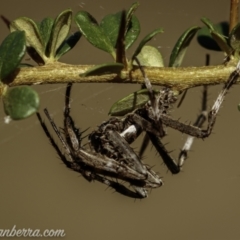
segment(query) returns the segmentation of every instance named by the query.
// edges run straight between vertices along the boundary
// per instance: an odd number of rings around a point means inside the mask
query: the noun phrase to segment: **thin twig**
[[[231,32],[234,27],[235,27],[239,20],[239,0],[231,0],[230,9],[230,13],[229,28],[229,33]]]

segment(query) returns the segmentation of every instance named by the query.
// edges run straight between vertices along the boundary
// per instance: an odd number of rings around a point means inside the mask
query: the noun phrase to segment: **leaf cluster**
[[[26,51],[38,65],[44,65],[55,64],[59,59],[76,45],[82,35],[86,38],[91,45],[104,51],[112,56],[113,62],[96,66],[83,73],[81,76],[101,75],[111,73],[115,73],[121,76],[123,70],[130,71],[137,65],[135,59],[137,57],[142,66],[159,67],[165,67],[161,53],[156,48],[146,45],[150,40],[158,34],[163,32],[162,28],[155,29],[148,34],[142,39],[130,58],[127,58],[127,50],[134,44],[138,37],[140,32],[140,24],[135,12],[139,5],[138,3],[133,3],[129,9],[105,16],[99,23],[91,14],[85,11],[80,11],[74,16],[74,20],[79,30],[69,36],[72,22],[72,10],[68,9],[60,13],[55,19],[49,18],[45,18],[40,23],[26,17],[20,17],[11,22],[4,19],[8,26],[11,32],[0,47],[0,83],[4,90],[2,94],[5,112],[10,118],[16,120],[25,118],[31,115],[39,109],[39,98],[36,92],[29,87],[24,86],[12,88],[9,88],[6,79],[14,72],[16,75],[16,69],[25,66],[30,67],[20,63]],[[216,49],[216,44],[213,48],[207,43],[209,39],[217,44],[219,49],[223,51],[229,56],[235,58],[239,58],[240,41],[240,24],[237,24],[227,37],[215,26],[206,18],[202,18],[202,22],[207,26],[199,31],[200,27],[196,26],[191,27],[184,31],[177,41],[172,50],[168,67],[178,67],[182,64],[186,51],[198,30],[198,42],[204,47]],[[115,103],[110,110],[110,115],[123,115],[132,110],[145,104],[148,99],[148,95],[145,89],[141,90],[131,94]]]

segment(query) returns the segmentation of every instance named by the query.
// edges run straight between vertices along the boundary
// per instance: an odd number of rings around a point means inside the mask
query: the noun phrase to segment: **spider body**
[[[82,174],[88,181],[97,180],[113,188],[119,192],[130,197],[139,198],[143,198],[147,197],[147,192],[146,188],[155,188],[160,187],[163,183],[160,177],[147,165],[143,164],[137,155],[132,149],[127,142],[116,130],[117,126],[122,129],[126,128],[131,124],[129,123],[123,126],[123,122],[116,118],[114,119],[110,119],[111,124],[106,124],[107,130],[103,133],[102,128],[100,128],[93,134],[89,135],[96,138],[84,146],[81,145],[82,135],[79,129],[77,129],[70,115],[70,107],[69,103],[70,93],[72,85],[68,84],[66,92],[63,135],[62,135],[46,109],[44,111],[52,126],[63,145],[65,150],[65,154],[62,153],[48,131],[39,114],[38,117],[45,132],[54,147],[67,167]],[[125,182],[130,184],[133,190],[128,189],[124,184],[118,182],[118,180],[122,180]],[[116,123],[122,125],[121,127]]]

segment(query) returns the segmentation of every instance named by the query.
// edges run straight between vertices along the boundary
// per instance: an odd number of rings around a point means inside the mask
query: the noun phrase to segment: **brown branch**
[[[239,0],[231,0],[230,9],[230,13],[229,28],[229,33],[231,32],[234,27],[235,27],[239,20]]]
[[[72,65],[60,63],[55,63],[37,67],[17,69],[4,83],[8,82],[8,86],[30,85],[63,83],[65,84],[70,82],[75,83],[126,83],[139,84],[143,83],[143,78],[140,70],[136,67],[131,72],[123,71],[120,75],[114,74],[107,74],[99,76],[82,77],[78,76],[94,66],[84,65]],[[145,67],[145,71],[152,84],[155,85],[167,86],[179,91],[190,88],[203,85],[211,85],[220,84],[226,81],[230,74],[236,68],[236,63],[232,62],[226,66],[222,65],[216,66],[192,67],[167,68],[149,67]],[[0,84],[0,95],[3,88]]]

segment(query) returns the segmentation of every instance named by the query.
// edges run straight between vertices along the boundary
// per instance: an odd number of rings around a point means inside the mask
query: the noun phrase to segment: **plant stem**
[[[86,65],[72,65],[60,63],[56,63],[38,67],[33,67],[17,69],[5,82],[10,86],[28,85],[49,84],[63,83],[65,84],[70,82],[75,83],[126,83],[139,84],[143,83],[143,77],[138,67],[134,68],[131,72],[123,71],[120,76],[116,74],[107,74],[99,76],[80,77],[79,74],[83,73],[94,66]],[[231,62],[226,66],[222,65],[216,66],[190,67],[168,68],[145,67],[145,72],[153,85],[157,85],[166,86],[174,89],[180,91],[202,85],[214,85],[224,83],[228,78],[231,72],[235,70],[236,63]],[[1,94],[3,86],[0,85],[0,94]]]
[[[239,20],[239,0],[231,0],[230,9],[230,13],[229,28],[229,33],[231,32],[234,27],[235,27]]]

